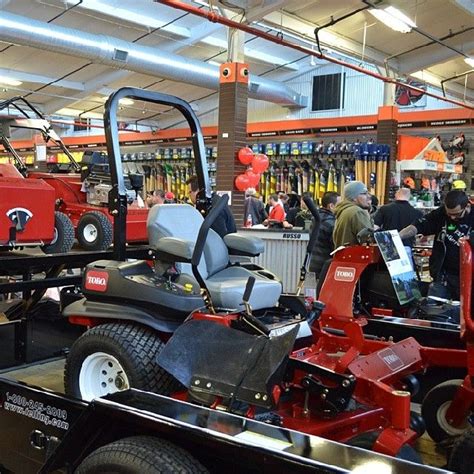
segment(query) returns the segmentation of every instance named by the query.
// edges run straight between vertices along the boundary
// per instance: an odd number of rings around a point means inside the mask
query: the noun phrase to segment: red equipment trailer
[[[55,210],[56,197],[54,189],[43,180],[28,180],[11,164],[0,164],[0,247],[10,248],[26,246],[40,246],[45,253],[65,253],[71,249],[74,241],[74,228],[69,218],[63,213]]]
[[[0,117],[0,121],[3,126],[0,141],[6,151],[11,154],[19,171],[30,180],[42,180],[55,190],[55,210],[70,218],[79,244],[84,250],[106,250],[113,243],[113,218],[108,211],[108,194],[112,187],[107,155],[99,152],[85,153],[81,166],[76,161],[63,142],[53,129],[51,125],[35,107],[22,97],[15,97],[0,103],[0,111],[7,109],[16,111],[16,115],[7,115]],[[28,170],[9,141],[10,128],[26,129],[39,131],[42,135],[45,143],[54,143],[69,159],[65,172],[61,172],[61,165],[53,165],[49,171]],[[126,237],[128,242],[133,243],[146,242],[146,224],[148,209],[138,207],[134,202],[143,183],[143,176],[137,174],[126,177],[128,207]],[[25,187],[26,182],[19,185]],[[42,200],[33,198],[38,202]]]

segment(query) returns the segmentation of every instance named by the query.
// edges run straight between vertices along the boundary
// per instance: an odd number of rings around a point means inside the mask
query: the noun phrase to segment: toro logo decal
[[[378,355],[382,360],[389,368],[392,372],[393,372],[401,368],[404,364],[403,362],[397,354],[391,349],[387,348],[379,352]]]
[[[105,292],[107,290],[108,278],[109,276],[107,272],[101,271],[95,271],[91,270],[86,273],[85,278],[85,289],[90,290],[101,292]]]
[[[30,210],[20,207],[9,209],[6,213],[7,216],[15,226],[17,232],[22,232],[25,228],[27,222],[32,218],[33,214]]]
[[[351,267],[337,267],[335,271],[334,278],[337,281],[350,282],[354,281],[356,273],[356,269]]]

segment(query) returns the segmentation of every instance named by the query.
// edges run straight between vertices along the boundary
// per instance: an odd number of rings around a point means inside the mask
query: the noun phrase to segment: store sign
[[[88,290],[100,292],[104,292],[107,290],[108,280],[109,276],[107,272],[91,270],[86,273],[85,279],[85,283],[84,287]]]
[[[283,234],[282,238],[284,239],[297,240],[301,239],[301,234],[299,233],[283,233]]]
[[[337,267],[335,271],[334,279],[337,281],[347,282],[351,282],[354,281],[356,273],[356,269],[352,267]]]

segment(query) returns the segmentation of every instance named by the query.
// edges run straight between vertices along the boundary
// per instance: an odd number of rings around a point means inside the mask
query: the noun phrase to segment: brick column
[[[384,203],[388,202],[388,194],[391,177],[391,173],[396,173],[397,144],[398,136],[398,108],[394,106],[381,106],[378,110],[377,136],[376,143],[381,144],[386,144],[390,146],[390,155],[387,167]]]
[[[216,191],[231,191],[232,200],[231,207],[238,228],[243,225],[244,193],[237,190],[234,184],[235,177],[245,171],[246,167],[240,163],[237,157],[238,150],[247,145],[247,114],[248,92],[248,65],[241,63],[233,62],[221,64],[220,71],[219,106],[218,127],[217,156]]]

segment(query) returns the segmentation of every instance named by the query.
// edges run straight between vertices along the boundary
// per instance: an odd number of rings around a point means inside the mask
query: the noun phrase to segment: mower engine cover
[[[270,409],[277,405],[279,393],[278,386],[283,380],[289,355],[293,347],[298,330],[298,325],[289,326],[286,332],[269,338],[250,334],[210,321],[192,320],[180,325],[157,358],[157,363],[188,388],[191,394],[200,401],[211,400],[216,397],[221,397],[225,400],[238,401]]]
[[[55,201],[56,197],[54,188],[42,180],[32,180],[26,179],[21,176],[17,178],[7,177],[0,170],[0,193],[2,197],[0,201],[0,245],[7,246],[50,243],[54,239],[55,216]]]

